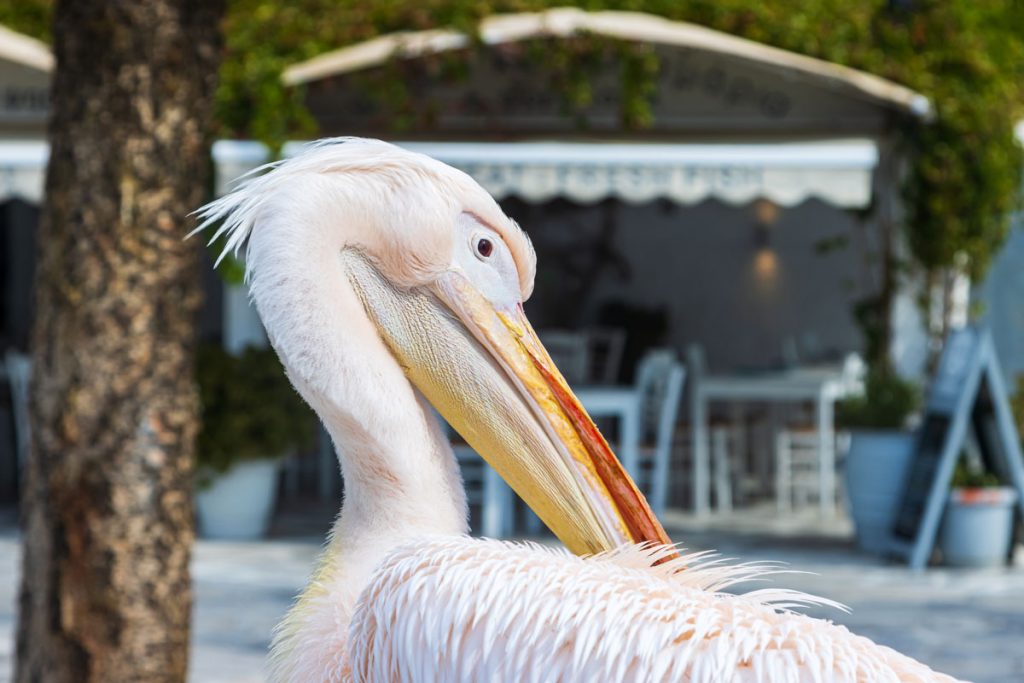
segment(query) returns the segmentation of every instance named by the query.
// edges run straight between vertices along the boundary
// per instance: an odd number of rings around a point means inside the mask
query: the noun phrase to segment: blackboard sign
[[[917,447],[907,475],[903,500],[896,518],[893,530],[895,536],[906,541],[913,541],[917,534],[929,500],[932,484],[936,478],[948,437],[951,421],[948,415],[927,415],[918,436]]]
[[[916,448],[907,473],[903,497],[892,528],[894,553],[905,556],[913,568],[924,569],[931,554],[948,496],[952,475],[966,439],[972,434],[987,469],[997,475],[1004,483],[1017,489],[1021,515],[1024,519],[1024,461],[993,344],[988,331],[971,327],[955,331],[947,341],[936,377],[930,390],[924,419],[917,438]]]

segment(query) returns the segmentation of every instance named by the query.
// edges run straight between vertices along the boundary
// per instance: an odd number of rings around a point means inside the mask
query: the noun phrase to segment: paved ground
[[[852,614],[818,610],[817,614],[847,625],[852,629],[925,661],[940,670],[981,683],[1021,683],[1024,679],[1024,558],[1019,557],[1016,568],[979,571],[933,569],[919,574],[856,553],[845,539],[846,528],[841,522],[826,529],[806,524],[767,522],[768,516],[754,515],[707,525],[678,515],[667,519],[673,537],[696,549],[715,547],[740,560],[777,560],[816,574],[793,574],[778,577],[776,584],[825,595],[851,606]],[[279,538],[258,543],[200,542],[196,548],[194,570],[196,597],[191,681],[206,683],[237,683],[262,681],[261,669],[271,630],[303,583],[320,545],[319,535],[300,538]],[[14,607],[17,583],[18,545],[12,526],[0,527],[0,683],[9,681],[13,644]]]

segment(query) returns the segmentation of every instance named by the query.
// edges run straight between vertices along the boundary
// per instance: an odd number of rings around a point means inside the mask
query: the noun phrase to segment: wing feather
[[[796,606],[838,604],[794,591],[771,589],[737,595],[719,592],[724,588],[780,571],[777,565],[729,564],[708,553],[691,554],[660,564],[670,549],[637,545],[583,560],[557,549],[487,540],[457,538],[421,542],[398,549],[385,561],[359,599],[351,625],[349,647],[355,681],[687,681],[691,683],[817,683],[926,683],[955,681],[911,659],[849,632],[845,627],[794,612]]]

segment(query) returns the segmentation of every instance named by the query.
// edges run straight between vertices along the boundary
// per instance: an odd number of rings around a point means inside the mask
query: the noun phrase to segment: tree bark
[[[57,62],[52,88],[51,151],[39,240],[31,402],[33,442],[23,499],[24,555],[17,647],[16,681],[50,683],[184,680],[187,668],[191,601],[189,566],[193,536],[192,483],[193,442],[197,429],[197,396],[193,379],[195,320],[200,299],[197,244],[184,241],[190,213],[204,197],[212,103],[220,54],[219,26],[224,0],[59,0],[55,9],[53,37]]]

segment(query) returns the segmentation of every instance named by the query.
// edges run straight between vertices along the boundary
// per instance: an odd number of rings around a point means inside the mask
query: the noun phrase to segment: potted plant
[[[278,466],[286,454],[312,443],[315,423],[311,414],[289,383],[275,354],[269,349],[248,347],[235,357],[219,346],[210,345],[200,348],[197,365],[201,404],[201,423],[197,452],[197,503],[200,534],[213,538],[257,538],[265,533],[275,503]]]
[[[953,566],[969,567],[998,566],[1007,560],[1012,537],[1016,491],[1011,487],[1003,486],[996,476],[977,467],[972,467],[965,458],[961,458],[954,475],[949,499],[946,506],[940,534],[940,546],[944,563]]]
[[[907,470],[914,447],[914,435],[905,429],[908,417],[919,406],[919,391],[914,384],[900,377],[892,369],[876,369],[869,370],[863,395],[849,398],[838,405],[837,420],[840,427],[851,432],[850,446],[845,461],[845,481],[849,510],[854,523],[858,545],[864,550],[875,553],[885,553],[890,545],[891,529],[903,490]]]

